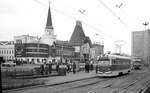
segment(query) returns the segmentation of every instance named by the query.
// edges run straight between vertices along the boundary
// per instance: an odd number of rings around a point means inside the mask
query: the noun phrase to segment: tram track
[[[90,78],[77,80],[66,82],[54,84],[48,85],[43,84],[45,85],[40,85],[25,87],[19,88],[7,90],[3,90],[3,93],[15,92],[16,91],[21,91],[34,89],[43,88],[51,87],[54,88],[54,87],[67,86],[65,87],[69,86],[69,89],[71,85],[76,85],[77,83],[81,83],[89,81],[92,81],[93,83],[94,78],[97,82],[98,77],[92,77]]]
[[[134,86],[136,86],[136,84],[140,83],[140,81],[140,80],[146,76],[146,74],[145,74],[140,77],[136,78],[136,80],[132,80],[134,81],[128,83],[128,84],[125,85],[120,88],[119,88],[112,93],[125,93],[132,92],[128,90]],[[140,93],[138,92],[137,92],[135,93]],[[141,81],[141,83],[142,82],[144,81]],[[149,80],[148,79],[148,81],[149,81]]]
[[[124,75],[122,76],[114,77],[109,80],[106,82],[104,83],[106,84],[100,84],[91,89],[90,90],[90,91],[85,92],[87,93],[94,93],[96,90],[101,88],[102,89],[109,88],[114,84],[109,82],[111,82],[118,79],[124,78],[128,75]]]
[[[119,88],[119,85],[118,88],[115,88],[114,86],[114,82],[118,82],[115,80],[120,79],[122,78],[123,79],[122,77],[113,79],[109,82],[110,81],[106,82],[105,83],[107,84],[95,86],[94,88],[87,92],[85,93],[100,93],[96,91],[100,90],[98,91],[100,91],[104,89],[109,89],[109,91],[112,90],[110,93],[129,93],[127,92],[126,91],[133,86],[142,78],[146,76],[146,74],[144,74],[140,77],[136,78],[136,76],[134,76],[135,80],[134,78],[132,82],[129,81],[131,80],[127,81],[130,82],[124,85],[124,83],[123,86],[121,84]],[[130,79],[132,77],[131,75]],[[127,78],[126,78],[127,80],[129,79]],[[123,80],[122,84],[123,82],[124,82]],[[139,93],[138,91],[137,93]]]
[[[52,92],[51,90],[51,93],[60,93],[68,90],[81,88],[94,85],[100,83],[110,80],[112,78],[106,78],[108,79],[104,78],[99,79],[101,78],[97,78],[97,80],[94,80],[86,82],[80,81],[82,82],[74,82],[79,84],[72,84],[74,83],[70,84],[74,86],[69,86],[68,84],[66,85],[70,87],[68,87],[60,88],[60,86],[56,86],[56,89],[58,87],[61,89],[57,89],[57,90]],[[63,84],[63,86],[64,86],[64,85]],[[54,87],[53,86],[53,88],[54,88]]]
[[[60,84],[52,85],[47,85],[31,88],[27,88],[20,90],[15,90],[19,92],[11,92],[14,93],[21,93],[22,91],[26,93],[37,93],[38,90],[38,93],[41,93],[43,91],[50,91],[45,93],[49,93],[78,93],[73,91],[79,91],[81,93],[100,93],[98,92],[108,90],[112,92],[100,92],[103,93],[128,93],[128,90],[137,84],[137,82],[141,80],[144,77],[146,77],[146,73],[140,73],[136,72],[138,73],[131,73],[128,75],[119,76],[106,78],[105,76],[105,78],[101,77],[97,77],[85,79],[69,82]],[[150,80],[148,80],[144,82],[147,82],[147,87],[150,83]],[[135,93],[143,93],[138,91],[141,91],[139,90]],[[141,89],[144,90],[146,86],[145,86]],[[116,82],[119,80],[119,83]],[[25,91],[28,90],[30,91]],[[83,90],[82,92],[80,91]],[[141,82],[143,82],[142,80]],[[4,93],[6,93],[5,91]]]
[[[136,93],[144,93],[146,90],[150,85],[150,80],[147,80],[145,85],[140,89],[137,90]]]
[[[119,92],[113,90],[115,89],[115,90],[117,89],[112,87],[114,87],[113,84],[118,80],[122,80],[126,79],[129,83],[124,85],[123,87],[122,85],[122,90],[125,90],[135,85],[141,78],[145,77],[145,74],[143,73],[140,74],[143,76],[139,77],[138,78],[139,74],[140,73],[135,74],[131,73],[133,74],[126,75],[115,77],[109,78],[105,78],[105,80],[98,81],[94,82],[93,80],[93,82],[83,83],[81,85],[73,86],[69,88],[64,88],[64,89],[53,92],[50,93],[66,93],[68,90],[69,92],[70,93],[70,91],[72,92],[76,90],[83,91],[80,93],[98,93],[100,92],[95,92],[95,91],[100,89],[104,90],[102,89],[107,89],[107,88],[111,90],[111,88],[114,92],[109,92],[112,93],[120,93],[120,89]],[[86,88],[87,89],[90,88],[90,89],[91,90],[86,92]],[[85,89],[85,91],[84,91],[81,89]],[[132,81],[132,82],[129,81],[133,80]],[[125,82],[127,81],[122,81]],[[108,92],[103,92],[106,93]],[[127,91],[126,93],[128,93]],[[127,77],[128,76],[130,77]]]
[[[127,76],[125,75],[121,76],[117,76],[111,77],[101,77],[100,76],[101,80],[95,81],[92,80],[92,82],[84,83],[83,82],[79,85],[71,86],[73,87],[62,89],[51,93],[57,93],[61,92],[72,89],[83,88],[81,87],[85,88],[84,87],[95,85],[98,84],[102,85],[100,84],[108,81],[111,81],[113,79],[117,79],[122,78]],[[104,88],[110,86],[110,84],[106,84],[108,85],[102,86]]]

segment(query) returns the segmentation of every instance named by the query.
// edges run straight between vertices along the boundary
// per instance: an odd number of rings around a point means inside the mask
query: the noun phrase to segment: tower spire
[[[49,0],[49,5],[48,14],[47,18],[46,29],[53,29],[52,22],[51,11],[50,6],[50,2]]]

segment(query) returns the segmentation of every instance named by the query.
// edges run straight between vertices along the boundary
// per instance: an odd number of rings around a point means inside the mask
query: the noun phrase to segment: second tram
[[[130,57],[123,56],[119,55],[112,55],[110,54],[99,58],[98,61],[96,68],[96,72],[98,76],[115,76],[123,74],[128,73],[131,71],[131,61]]]

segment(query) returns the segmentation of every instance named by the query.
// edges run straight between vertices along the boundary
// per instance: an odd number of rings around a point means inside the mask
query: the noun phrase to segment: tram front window
[[[110,60],[108,59],[101,59],[98,63],[98,65],[102,66],[106,66],[110,65]]]

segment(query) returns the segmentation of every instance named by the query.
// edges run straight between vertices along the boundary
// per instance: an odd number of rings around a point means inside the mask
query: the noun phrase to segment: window
[[[22,40],[18,40],[20,39],[16,40],[17,45],[18,44],[22,44]]]
[[[112,59],[112,64],[116,64],[115,61],[115,59]]]

